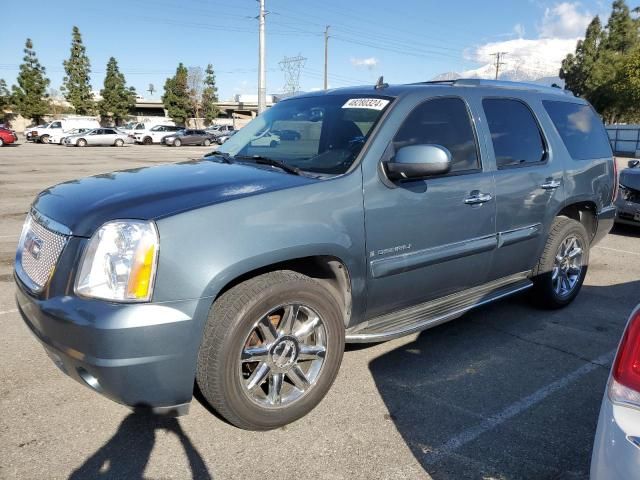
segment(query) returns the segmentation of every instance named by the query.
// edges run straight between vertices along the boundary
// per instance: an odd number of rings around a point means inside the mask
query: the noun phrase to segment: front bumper
[[[636,226],[640,226],[640,203],[633,202],[627,201],[622,198],[618,198],[616,202],[616,214],[615,221],[616,223],[625,224]]]
[[[152,304],[119,304],[68,296],[39,299],[30,294],[20,280],[16,277],[18,287],[16,295],[17,306],[25,323],[42,344],[51,358],[62,371],[82,384],[119,403],[138,409],[150,409],[159,413],[185,414],[192,397],[201,326],[198,321],[200,306],[198,300],[192,300]]]

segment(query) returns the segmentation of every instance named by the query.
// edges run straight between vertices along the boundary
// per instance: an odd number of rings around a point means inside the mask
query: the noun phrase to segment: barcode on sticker
[[[377,98],[354,98],[348,100],[341,108],[360,108],[367,109],[380,110],[384,109],[389,102],[389,100]]]

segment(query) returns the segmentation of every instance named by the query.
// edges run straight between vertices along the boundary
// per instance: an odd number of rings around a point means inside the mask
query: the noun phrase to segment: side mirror
[[[636,159],[632,160],[631,159],[628,163],[628,167],[631,168],[635,168],[639,166],[640,164],[640,160]]]
[[[385,165],[389,178],[393,180],[412,179],[418,179],[430,176],[446,174],[451,170],[452,156],[448,149],[439,145],[410,145],[399,149],[392,161],[386,162]]]

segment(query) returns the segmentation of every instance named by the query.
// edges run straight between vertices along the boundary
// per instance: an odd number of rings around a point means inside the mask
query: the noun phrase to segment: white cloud
[[[367,58],[351,58],[350,62],[354,67],[361,68],[366,68],[370,70],[374,69],[378,65],[379,61],[376,57],[369,57]]]
[[[581,4],[578,2],[563,2],[547,8],[545,10],[544,16],[538,28],[541,38],[575,38],[584,35],[587,26],[594,16],[589,11],[581,11]]]
[[[525,34],[525,27],[520,23],[519,23],[514,26],[513,31],[515,33],[518,38],[523,38]]]

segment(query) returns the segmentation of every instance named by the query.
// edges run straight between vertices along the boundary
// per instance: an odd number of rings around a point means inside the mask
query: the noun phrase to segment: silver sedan
[[[640,478],[640,304],[631,315],[620,344],[603,399],[596,434],[591,466],[591,480],[628,480]]]
[[[98,128],[74,135],[69,136],[64,139],[64,146],[77,146],[81,147],[88,146],[116,146],[120,147],[127,143],[133,143],[132,139],[125,133],[113,128]]]

